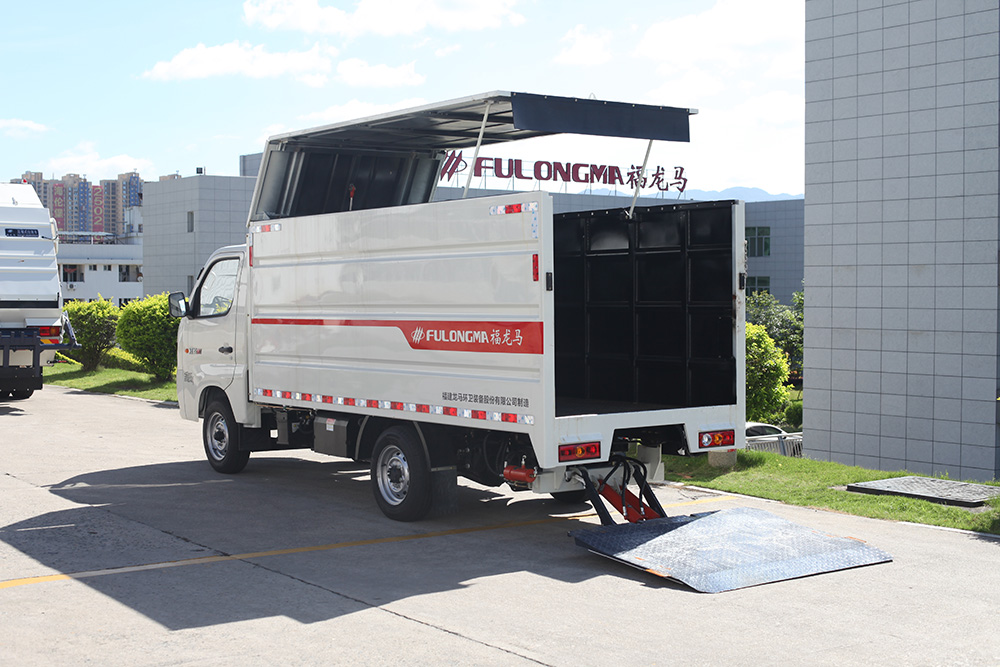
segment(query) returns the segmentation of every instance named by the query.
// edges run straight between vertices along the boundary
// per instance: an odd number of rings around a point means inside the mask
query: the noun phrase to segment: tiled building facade
[[[998,219],[998,102],[1000,98],[1000,14],[995,0],[806,0],[805,416],[805,455],[878,469],[938,473],[969,479],[991,479],[1000,475],[998,436]]]

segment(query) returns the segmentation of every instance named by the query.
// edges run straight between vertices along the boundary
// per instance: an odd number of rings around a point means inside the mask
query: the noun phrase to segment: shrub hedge
[[[142,364],[144,370],[163,380],[170,379],[176,366],[176,348],[179,319],[169,315],[167,293],[157,294],[144,299],[131,301],[122,308],[117,330],[117,338],[120,347],[137,358]]]

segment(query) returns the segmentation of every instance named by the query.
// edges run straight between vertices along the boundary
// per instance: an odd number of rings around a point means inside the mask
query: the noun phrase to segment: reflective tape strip
[[[534,415],[499,412],[439,405],[408,403],[397,401],[332,396],[305,392],[293,392],[276,389],[255,388],[253,392],[256,396],[272,398],[281,398],[328,405],[348,406],[388,411],[397,411],[449,416],[463,419],[527,425],[534,425]]]

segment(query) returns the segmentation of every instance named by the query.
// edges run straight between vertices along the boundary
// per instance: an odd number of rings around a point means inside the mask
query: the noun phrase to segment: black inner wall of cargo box
[[[559,214],[554,217],[554,287],[556,355],[556,412],[558,416],[736,404],[736,366],[734,346],[734,306],[732,202],[713,202],[637,208],[630,220],[623,209]]]

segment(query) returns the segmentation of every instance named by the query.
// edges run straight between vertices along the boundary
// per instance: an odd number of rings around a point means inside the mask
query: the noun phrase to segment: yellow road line
[[[120,574],[230,561],[245,560],[267,557],[391,543],[519,527],[579,519],[596,516],[594,512],[581,514],[491,525],[435,531],[425,533],[387,537],[294,548],[263,551],[221,556],[209,556],[123,567],[63,574],[45,575],[0,581],[0,589],[57,581],[78,580],[114,574]],[[732,496],[713,496],[694,500],[664,505],[665,509],[681,507],[724,500]]]

